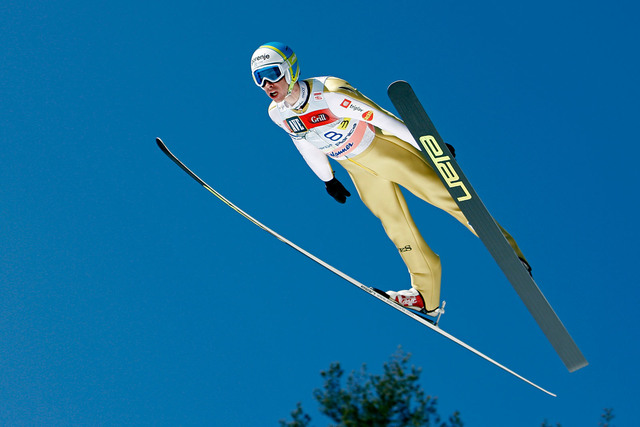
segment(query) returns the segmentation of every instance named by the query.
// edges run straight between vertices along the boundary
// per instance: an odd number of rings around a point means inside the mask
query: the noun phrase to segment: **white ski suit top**
[[[295,105],[289,105],[284,101],[280,103],[272,102],[269,108],[269,114],[272,120],[290,135],[295,145],[309,166],[320,179],[326,182],[333,178],[333,172],[328,160],[329,157],[338,160],[353,158],[364,151],[371,143],[375,135],[375,127],[393,135],[419,148],[404,123],[366,97],[344,80],[333,77],[318,77],[300,81],[300,96]]]

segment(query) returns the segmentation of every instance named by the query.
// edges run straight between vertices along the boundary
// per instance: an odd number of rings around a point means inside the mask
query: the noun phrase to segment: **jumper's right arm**
[[[333,172],[327,156],[320,150],[304,139],[292,137],[293,142],[307,164],[320,179],[325,182],[330,181],[333,177]]]
[[[285,129],[280,119],[275,103],[272,103],[269,107],[269,115],[272,121],[290,135],[291,138],[295,146],[302,156],[307,164],[316,175],[324,182],[330,181],[333,177],[333,171],[330,165],[328,157],[321,151],[303,138],[295,136]]]
[[[295,146],[311,170],[325,183],[325,187],[329,195],[340,203],[345,203],[347,198],[352,194],[334,177],[334,173],[329,162],[328,156],[304,138],[289,134]],[[279,122],[277,113],[273,105],[269,111],[270,117],[278,126],[283,127]]]

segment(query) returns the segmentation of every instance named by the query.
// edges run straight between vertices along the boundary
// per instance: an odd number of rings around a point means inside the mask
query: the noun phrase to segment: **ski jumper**
[[[434,310],[440,303],[441,264],[439,257],[427,244],[412,219],[400,186],[427,202],[447,212],[476,234],[435,172],[422,156],[415,141],[402,121],[370,100],[344,80],[333,77],[320,77],[299,81],[301,95],[295,105],[272,102],[268,109],[271,119],[288,133],[306,162],[316,175],[325,182],[331,180],[334,174],[328,159],[334,159],[347,170],[363,202],[381,222],[388,236],[396,246],[410,274],[412,287],[419,291],[423,298],[426,310]],[[513,238],[503,229],[506,238],[520,257],[525,259]]]

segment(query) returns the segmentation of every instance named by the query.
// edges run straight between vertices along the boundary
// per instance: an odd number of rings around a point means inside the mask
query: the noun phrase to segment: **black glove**
[[[447,143],[445,143],[448,148],[455,159],[456,155],[455,148],[451,145]]]
[[[329,181],[325,182],[326,189],[328,194],[332,197],[338,202],[342,204],[346,202],[347,197],[351,196],[350,192],[334,177]]]

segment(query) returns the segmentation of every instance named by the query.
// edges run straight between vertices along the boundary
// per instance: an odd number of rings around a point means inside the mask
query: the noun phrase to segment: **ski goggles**
[[[279,64],[269,65],[254,71],[253,74],[254,81],[259,87],[263,87],[267,81],[274,83],[278,81],[283,77],[285,72],[285,67],[289,65],[285,63]]]

